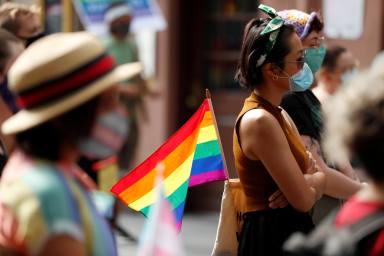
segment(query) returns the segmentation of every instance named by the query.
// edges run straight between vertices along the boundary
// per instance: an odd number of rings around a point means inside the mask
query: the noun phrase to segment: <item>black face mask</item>
[[[126,37],[128,35],[130,27],[130,24],[128,23],[122,23],[120,24],[116,24],[111,26],[111,31],[112,33],[122,37]]]

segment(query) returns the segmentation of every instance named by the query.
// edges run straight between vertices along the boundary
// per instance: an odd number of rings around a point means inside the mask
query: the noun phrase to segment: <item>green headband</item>
[[[267,43],[263,53],[260,56],[256,63],[256,67],[257,67],[261,66],[264,62],[267,56],[271,51],[273,48],[280,29],[284,23],[284,21],[282,17],[278,16],[276,10],[268,6],[261,4],[260,4],[258,8],[269,16],[271,19],[267,25],[263,30],[260,35],[264,35],[269,34],[268,42]]]

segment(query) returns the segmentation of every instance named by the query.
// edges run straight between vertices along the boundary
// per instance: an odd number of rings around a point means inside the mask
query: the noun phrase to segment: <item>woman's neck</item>
[[[64,143],[60,151],[60,162],[63,163],[68,163],[73,164],[71,163],[76,163],[79,157],[79,153],[76,147]]]
[[[260,96],[272,104],[276,106],[279,106],[281,103],[283,96],[287,91],[282,90],[277,86],[273,85],[261,84],[256,88],[254,89],[254,93],[259,96]]]

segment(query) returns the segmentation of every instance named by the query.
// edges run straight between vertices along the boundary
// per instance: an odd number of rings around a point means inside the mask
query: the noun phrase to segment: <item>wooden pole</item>
[[[211,94],[209,90],[210,89],[206,89],[206,97],[208,100],[209,106],[212,113],[212,117],[217,135],[223,161],[225,171],[227,176],[227,180],[229,180],[229,174],[228,170],[225,156],[221,140],[215,115],[211,99]]]
[[[40,24],[42,29],[45,30],[45,26],[46,12],[45,0],[39,0],[37,1],[40,8]]]
[[[65,32],[72,32],[73,30],[73,10],[72,1],[70,0],[61,0],[62,8],[62,31]]]

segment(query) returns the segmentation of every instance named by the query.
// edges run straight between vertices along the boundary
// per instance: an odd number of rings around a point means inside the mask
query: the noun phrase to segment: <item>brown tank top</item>
[[[254,93],[253,93],[245,100],[243,108],[236,121],[233,139],[233,149],[236,169],[243,187],[246,197],[247,211],[254,211],[266,209],[268,208],[268,198],[279,188],[262,162],[258,160],[252,160],[246,157],[241,148],[239,138],[239,123],[244,114],[250,110],[259,108],[264,109],[274,116],[278,121],[288,141],[291,150],[302,172],[305,173],[308,167],[308,161],[306,152],[304,147],[296,133],[294,132],[281,113],[282,109],[273,105],[264,99]]]

